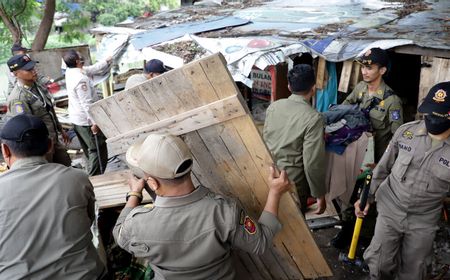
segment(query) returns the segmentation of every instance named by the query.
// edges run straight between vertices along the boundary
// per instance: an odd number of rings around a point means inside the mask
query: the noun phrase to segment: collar
[[[69,72],[74,72],[83,73],[83,72],[82,68],[75,67],[73,68],[68,68],[66,69],[66,73]]]
[[[428,132],[426,128],[425,121],[421,120],[423,121],[420,121],[415,129],[414,134],[417,136],[428,136]],[[442,141],[450,145],[450,137]]]
[[[302,103],[310,105],[308,101],[303,96],[295,94],[291,94],[288,98],[288,99],[293,101],[296,102]]]
[[[47,163],[48,163],[46,159],[44,157],[40,156],[32,156],[34,157],[29,157],[17,159],[13,164],[10,170],[18,169],[19,168],[24,167],[28,167],[40,165]]]
[[[381,79],[380,85],[379,86],[375,93],[376,93],[376,95],[372,95],[380,99],[383,99],[385,91],[387,91],[389,88],[385,82],[384,83],[384,79]],[[369,93],[368,87],[368,83],[366,82],[364,82],[365,86],[365,88],[364,92]]]
[[[156,200],[155,201],[155,207],[175,207],[187,205],[197,201],[201,199],[209,193],[209,189],[205,187],[201,186],[197,188],[192,192],[186,195],[180,196],[169,197],[165,197],[157,196]]]

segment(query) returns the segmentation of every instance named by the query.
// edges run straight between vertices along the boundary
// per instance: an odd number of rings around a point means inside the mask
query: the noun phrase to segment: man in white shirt
[[[91,176],[101,174],[106,165],[108,156],[107,152],[106,139],[105,137],[93,120],[88,111],[90,106],[99,99],[96,92],[92,79],[87,75],[91,75],[95,72],[99,72],[110,64],[111,58],[107,58],[105,61],[99,62],[91,66],[84,67],[84,61],[80,54],[74,50],[70,50],[63,55],[63,59],[67,67],[65,75],[66,80],[66,84],[69,100],[69,104],[68,108],[70,121],[74,124],[74,129],[84,153],[88,160],[87,172]]]

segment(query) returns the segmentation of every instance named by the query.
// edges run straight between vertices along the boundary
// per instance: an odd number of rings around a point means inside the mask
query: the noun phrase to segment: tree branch
[[[13,42],[16,43],[21,43],[21,33],[19,27],[13,21],[7,13],[5,8],[1,2],[0,3],[1,7],[0,8],[0,17],[5,25],[11,33],[13,38]]]

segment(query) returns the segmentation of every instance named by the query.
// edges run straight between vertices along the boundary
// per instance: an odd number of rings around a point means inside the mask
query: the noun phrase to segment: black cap
[[[151,60],[150,60],[145,64],[144,71],[146,73],[163,73],[167,71],[162,61],[157,59],[153,59]]]
[[[24,51],[26,52],[30,50],[24,47],[19,43],[14,43],[12,47],[11,48],[11,52],[13,53],[19,51]]]
[[[439,83],[432,87],[429,91],[427,95],[424,99],[422,104],[419,106],[418,111],[422,113],[428,114],[443,118],[450,118],[450,81],[446,82]]]
[[[377,64],[382,67],[387,67],[389,63],[389,59],[388,55],[386,51],[380,48],[373,48],[368,50],[367,50],[365,54],[358,58],[357,57],[357,61],[361,64],[368,66],[375,64]]]
[[[12,72],[19,70],[29,70],[33,69],[36,64],[36,61],[34,61],[26,54],[21,54],[11,57],[7,62],[7,64],[11,72]]]
[[[44,139],[48,138],[49,134],[48,130],[44,122],[39,118],[35,116],[28,114],[20,114],[13,117],[5,123],[0,134],[0,138],[6,140],[21,142],[27,139],[37,140]]]

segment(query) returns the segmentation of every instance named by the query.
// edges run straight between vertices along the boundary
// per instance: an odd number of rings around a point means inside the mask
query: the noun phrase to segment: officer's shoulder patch
[[[244,227],[246,232],[252,235],[256,233],[257,231],[256,225],[252,219],[248,216],[245,216],[244,221]]]
[[[24,102],[18,101],[20,102],[16,102],[13,107],[14,107],[14,113],[15,113],[19,114],[24,113],[25,109],[25,107],[23,103]]]
[[[413,132],[409,131],[410,130],[405,130],[402,134],[403,138],[405,138],[411,140],[414,136]]]
[[[400,113],[401,115],[400,110],[392,110],[391,112],[391,116],[392,120],[399,120],[401,118]]]

